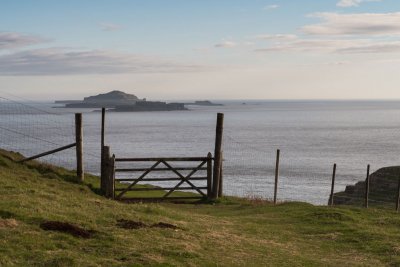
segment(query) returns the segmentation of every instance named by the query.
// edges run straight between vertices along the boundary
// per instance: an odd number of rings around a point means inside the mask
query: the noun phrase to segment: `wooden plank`
[[[336,162],[333,166],[332,180],[331,187],[331,192],[329,201],[329,205],[332,206],[334,205],[334,186],[335,184],[336,170],[337,167]]]
[[[278,149],[276,153],[276,160],[275,175],[274,192],[274,204],[278,203],[277,202],[278,183],[279,177],[279,172],[280,156],[280,150]]]
[[[191,187],[177,187],[179,188],[171,187],[144,187],[140,188],[131,188],[126,191],[160,191],[171,190],[173,189],[174,191],[189,190],[195,190]],[[207,187],[196,187],[196,190],[203,190],[207,189]],[[115,191],[123,191],[126,189],[122,188],[116,188]]]
[[[127,202],[158,202],[172,200],[201,200],[205,198],[201,196],[197,196],[199,197],[170,197],[163,199],[165,198],[150,198],[152,197],[146,198],[134,198],[128,197],[130,198],[125,198],[119,199],[120,201]]]
[[[75,123],[76,143],[76,151],[77,171],[77,175],[78,181],[83,182],[84,178],[84,174],[83,155],[83,135],[82,118],[82,114],[80,113],[76,113],[75,116]]]
[[[197,161],[205,161],[208,159],[205,157],[190,157],[172,158],[164,157],[161,157],[157,158],[116,158],[116,162],[136,162],[155,161]]]
[[[76,143],[72,143],[74,144],[71,144],[55,149],[45,152],[29,157],[19,161],[17,162],[21,163],[32,160],[45,156],[68,149],[76,146]]]
[[[118,168],[114,171],[119,172],[141,172],[149,170],[149,168]],[[174,169],[179,171],[188,170],[192,171],[193,170],[197,168],[195,167],[173,167]],[[155,168],[157,169],[153,169],[152,172],[155,171],[170,171],[170,169],[168,168]],[[207,170],[207,168],[205,167],[197,170]]]
[[[141,182],[152,181],[180,181],[183,179],[176,177],[172,178],[150,178],[142,179]],[[121,182],[134,181],[138,179],[130,178],[122,178],[120,179],[116,179],[116,181]],[[209,178],[205,177],[191,177],[187,180],[206,180]]]
[[[370,179],[370,165],[368,165],[367,168],[367,176],[365,182],[365,202],[364,204],[365,208],[368,208],[369,202],[369,195]]]
[[[222,113],[218,113],[217,116],[216,132],[214,157],[215,157],[214,163],[213,178],[212,199],[218,199],[219,185],[220,171],[222,158],[221,156],[222,146],[223,128],[224,118],[224,114]]]

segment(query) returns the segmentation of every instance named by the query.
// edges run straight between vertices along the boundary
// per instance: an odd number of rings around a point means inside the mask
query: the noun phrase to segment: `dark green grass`
[[[126,204],[106,199],[96,194],[99,182],[97,177],[87,175],[84,184],[75,183],[74,173],[64,169],[35,163],[18,164],[9,159],[19,156],[2,151],[0,159],[0,266],[199,266],[396,266],[400,265],[400,216],[393,211],[373,208],[367,210],[359,207],[320,207],[302,203],[283,203],[276,206],[264,201],[226,197],[215,203],[201,204],[144,203]],[[89,239],[77,238],[65,233],[45,231],[39,227],[40,223],[47,220],[69,222],[94,231],[94,236]],[[160,222],[176,225],[181,229],[146,228],[134,230],[122,229],[117,226],[117,219],[126,219],[143,222],[149,225]],[[15,222],[11,226],[5,222]]]

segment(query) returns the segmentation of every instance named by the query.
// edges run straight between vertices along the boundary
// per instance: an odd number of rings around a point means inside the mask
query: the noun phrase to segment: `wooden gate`
[[[157,201],[173,199],[205,199],[211,196],[212,178],[212,163],[213,159],[210,152],[207,157],[160,158],[115,158],[114,174],[112,176],[114,179],[114,198],[118,200],[139,201]],[[144,163],[148,162],[152,166],[143,168],[131,166],[140,163]],[[136,175],[132,178],[119,177],[121,173]],[[168,185],[160,186],[149,185],[157,182],[169,183]],[[202,186],[193,184],[199,181],[204,181]],[[129,164],[129,168],[122,167],[123,163]],[[157,177],[149,177],[151,173],[155,173]],[[185,162],[186,166],[177,166],[183,162]],[[187,171],[187,175],[182,173]],[[178,183],[170,184],[175,181]]]

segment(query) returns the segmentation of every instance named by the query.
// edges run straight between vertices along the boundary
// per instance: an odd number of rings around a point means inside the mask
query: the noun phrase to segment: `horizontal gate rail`
[[[124,202],[160,202],[164,200],[166,200],[162,198],[151,197],[147,198],[123,198]],[[198,200],[201,198],[197,197],[169,197],[166,199],[171,200]]]
[[[155,191],[172,190],[193,190],[193,188],[191,187],[181,187],[177,188],[173,187],[145,187],[141,188],[132,188],[126,191]],[[207,189],[207,187],[195,187],[198,189]],[[115,191],[122,191],[126,189],[120,189],[116,188]]]
[[[148,170],[148,168],[118,168],[114,171],[117,172],[142,172]],[[174,167],[175,170],[193,170],[197,168],[185,167]],[[168,171],[171,169],[167,168],[155,168],[157,169],[153,169],[152,172],[155,171]],[[207,168],[205,167],[204,168],[200,168],[197,170],[207,170]]]
[[[175,178],[148,178],[140,180],[143,182],[150,181],[181,181],[182,179],[177,177]],[[130,181],[134,181],[137,179],[129,178],[123,178],[119,179],[114,179],[117,181],[126,182]],[[191,177],[191,178],[187,180],[207,180],[207,177]]]
[[[183,157],[179,158],[179,157],[177,158],[116,158],[115,161],[118,162],[134,162],[153,161],[157,161],[161,160],[166,161],[205,161],[209,159],[206,157]]]

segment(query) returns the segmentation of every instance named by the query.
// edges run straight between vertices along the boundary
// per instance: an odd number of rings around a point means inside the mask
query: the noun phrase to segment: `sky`
[[[17,0],[0,0],[0,92],[35,100],[66,99],[80,99],[86,96],[114,90],[121,90],[150,100],[213,99],[400,99],[400,0],[162,0]]]

